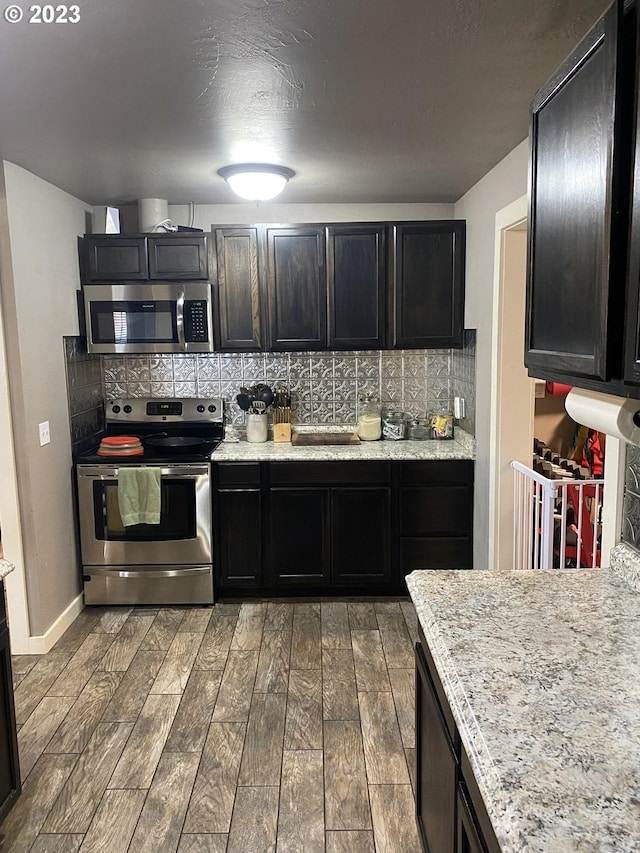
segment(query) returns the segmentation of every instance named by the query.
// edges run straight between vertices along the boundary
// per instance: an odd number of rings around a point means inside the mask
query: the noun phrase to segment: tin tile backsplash
[[[111,355],[102,357],[105,398],[178,396],[189,397],[222,397],[228,402],[227,417],[231,423],[242,424],[245,416],[234,401],[241,388],[262,382],[274,387],[280,384],[288,386],[292,393],[292,416],[296,423],[355,424],[358,416],[358,400],[369,393],[378,396],[384,406],[404,411],[407,415],[424,417],[430,411],[444,412],[452,410],[454,395],[465,396],[466,418],[461,424],[474,433],[475,391],[475,330],[466,332],[464,349],[383,351],[226,354],[216,353],[201,355]]]
[[[626,543],[640,550],[640,447],[627,443],[626,455],[625,488],[623,506],[623,526],[621,538]]]
[[[103,369],[100,355],[87,354],[85,339],[78,336],[68,336],[63,338],[65,356],[71,444],[73,452],[81,451],[97,443],[97,437],[102,434],[104,417]]]

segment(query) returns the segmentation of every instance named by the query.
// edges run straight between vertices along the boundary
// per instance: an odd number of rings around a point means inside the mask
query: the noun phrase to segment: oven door
[[[212,563],[210,466],[205,464],[178,464],[169,466],[157,465],[161,470],[161,508],[159,524],[143,524],[124,527],[118,505],[118,467],[111,465],[77,465],[77,474],[80,540],[83,566],[194,566]]]

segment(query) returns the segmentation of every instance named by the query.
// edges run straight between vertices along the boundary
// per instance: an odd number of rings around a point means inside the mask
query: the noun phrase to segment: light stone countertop
[[[509,572],[471,571],[417,571],[408,576],[408,586],[468,756],[503,853],[627,853],[640,850],[640,596],[613,569]]]
[[[330,461],[385,460],[475,459],[475,439],[463,430],[456,428],[453,440],[437,440],[363,441],[358,445],[320,446],[316,447],[302,446],[293,446],[289,443],[275,443],[271,440],[261,443],[250,443],[243,439],[237,442],[223,441],[212,454],[212,462],[271,461]],[[335,432],[340,430],[324,428],[324,431]],[[323,431],[319,426],[312,431]]]
[[[14,570],[15,566],[10,562],[4,559],[0,559],[0,580],[2,580],[9,574]]]

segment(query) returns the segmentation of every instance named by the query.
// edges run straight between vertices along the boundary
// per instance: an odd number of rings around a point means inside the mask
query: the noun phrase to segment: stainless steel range
[[[78,511],[85,604],[210,604],[214,601],[211,486],[211,455],[224,436],[223,401],[219,399],[123,399],[107,403],[106,432],[100,446],[78,456],[76,460]],[[121,512],[124,483],[138,476],[144,488],[157,490],[153,523],[130,523],[131,516]],[[138,468],[127,477],[119,472],[126,468]],[[158,475],[153,471],[150,484],[148,468],[158,469]],[[150,497],[134,495],[133,500]]]

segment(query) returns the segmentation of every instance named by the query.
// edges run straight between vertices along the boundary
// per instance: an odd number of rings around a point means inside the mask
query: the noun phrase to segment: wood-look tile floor
[[[211,608],[87,608],[46,656],[14,656],[15,697],[23,793],[0,828],[0,853],[223,853],[419,853],[412,788],[415,744],[413,650],[417,629],[416,615],[409,600],[324,600],[311,602],[268,602],[220,603]]]

